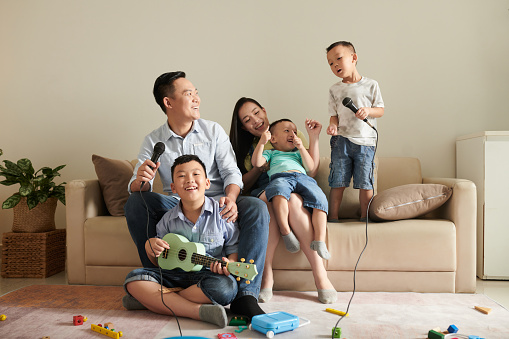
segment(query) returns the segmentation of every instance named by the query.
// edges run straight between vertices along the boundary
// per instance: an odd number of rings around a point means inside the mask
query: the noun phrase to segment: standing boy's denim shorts
[[[285,172],[281,173],[277,173],[271,176],[270,182],[264,191],[269,202],[274,196],[279,195],[284,197],[289,201],[291,193],[297,193],[302,197],[304,206],[309,208],[318,209],[328,213],[328,202],[325,195],[314,179],[305,174],[298,172]]]
[[[364,146],[353,143],[347,138],[340,136],[332,136],[330,141],[331,149],[331,155],[330,172],[328,180],[330,188],[348,187],[353,175],[353,187],[356,189],[373,190],[372,177],[374,166],[373,160],[375,151],[375,146]]]
[[[151,281],[160,284],[162,278],[162,285],[169,288],[176,287],[186,288],[196,284],[207,297],[215,304],[225,306],[231,303],[236,297],[238,290],[238,284],[233,275],[227,276],[211,272],[210,270],[204,269],[194,272],[188,272],[178,269],[168,270],[162,269],[162,277],[158,268],[141,268],[131,271],[127,276],[124,283],[125,292],[129,294],[126,286],[129,282],[136,281]]]

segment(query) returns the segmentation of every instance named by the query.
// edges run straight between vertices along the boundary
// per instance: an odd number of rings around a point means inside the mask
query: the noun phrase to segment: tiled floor
[[[11,291],[27,286],[37,284],[41,285],[52,284],[67,284],[67,278],[65,272],[61,272],[50,277],[41,279],[33,278],[0,278],[0,296]],[[492,281],[477,279],[476,293],[486,295],[507,309],[509,309],[509,281]]]

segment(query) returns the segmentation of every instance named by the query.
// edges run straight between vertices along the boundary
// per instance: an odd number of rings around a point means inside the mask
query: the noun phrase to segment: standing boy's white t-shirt
[[[350,97],[357,108],[366,107],[385,107],[377,81],[362,76],[361,81],[354,83],[344,83],[341,81],[331,86],[329,92],[329,112],[330,116],[338,116],[339,121],[338,130],[338,135],[345,137],[355,144],[366,146],[375,146],[376,142],[376,132],[367,124],[363,121],[357,118],[352,110],[344,106],[342,102],[345,97]],[[368,121],[376,128],[376,118],[367,117]]]

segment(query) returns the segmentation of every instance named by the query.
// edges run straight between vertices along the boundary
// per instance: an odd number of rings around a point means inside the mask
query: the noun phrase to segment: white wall
[[[292,118],[302,130],[305,117],[313,117],[326,125],[328,121],[327,103],[329,86],[339,80],[330,71],[325,59],[325,48],[335,40],[353,41],[359,56],[358,68],[361,74],[379,81],[386,106],[385,115],[379,122],[380,139],[378,156],[414,156],[420,158],[425,176],[455,177],[455,140],[458,136],[484,130],[508,130],[509,124],[507,103],[509,72],[509,2],[500,0],[482,1],[444,0],[416,1],[300,1],[288,0],[266,1],[136,1],[0,0],[0,147],[4,152],[2,159],[30,158],[36,167],[68,164],[62,172],[62,180],[96,177],[90,156],[94,153],[113,158],[135,159],[143,136],[164,122],[165,117],[154,101],[151,92],[155,78],[165,71],[184,70],[200,92],[202,118],[219,121],[228,133],[234,103],[241,96],[255,97],[266,107],[272,120],[283,117]],[[0,233],[11,231],[12,210],[0,210]],[[65,209],[60,203],[57,212],[57,228],[65,228]],[[13,193],[14,187],[0,186],[0,203]],[[328,137],[324,130],[321,141],[321,154],[329,154]]]

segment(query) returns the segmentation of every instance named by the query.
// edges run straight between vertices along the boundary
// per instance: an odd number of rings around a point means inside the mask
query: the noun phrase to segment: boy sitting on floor
[[[127,275],[124,286],[128,294],[123,301],[125,308],[135,309],[136,300],[150,310],[156,313],[190,318],[216,324],[222,328],[227,325],[227,316],[223,306],[230,304],[237,294],[238,289],[236,279],[218,262],[213,262],[209,271],[205,267],[199,272],[185,272],[180,269],[162,270],[162,277],[158,268],[142,268],[134,270]],[[205,164],[195,155],[184,155],[177,158],[171,168],[172,180],[171,189],[181,197],[180,203],[166,213],[157,225],[157,237],[147,240],[145,247],[148,257],[157,266],[157,259],[163,251],[171,249],[169,244],[161,238],[170,233],[182,235],[190,241],[203,243],[207,254],[227,262],[237,260],[239,230],[232,222],[228,222],[220,216],[219,203],[205,195],[205,190],[210,187],[210,181],[206,176]],[[163,294],[164,304],[161,297],[161,278],[164,288],[182,288],[181,290]]]

